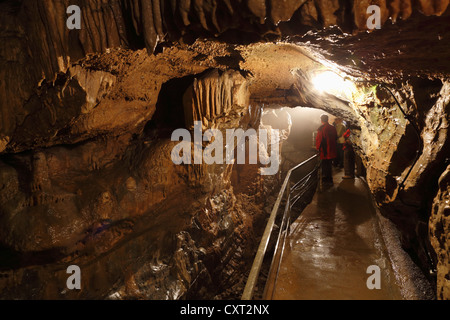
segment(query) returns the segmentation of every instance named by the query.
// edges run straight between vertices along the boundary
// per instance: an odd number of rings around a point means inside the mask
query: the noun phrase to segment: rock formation
[[[432,213],[430,219],[430,236],[433,247],[438,257],[438,263],[437,267],[438,271],[437,286],[437,296],[441,299],[447,299],[449,295],[449,267],[448,263],[449,259],[449,235],[448,237],[449,213],[448,205],[449,197],[449,167],[443,174],[439,181],[439,190],[435,200],[434,198]]]

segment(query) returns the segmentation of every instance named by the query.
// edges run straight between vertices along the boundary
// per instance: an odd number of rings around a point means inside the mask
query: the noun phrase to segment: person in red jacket
[[[322,115],[321,118],[322,125],[319,127],[317,136],[316,137],[316,148],[320,153],[320,157],[322,161],[322,182],[325,184],[333,184],[332,173],[332,164],[333,160],[337,157],[337,132],[334,126],[329,124],[329,119],[327,115]]]

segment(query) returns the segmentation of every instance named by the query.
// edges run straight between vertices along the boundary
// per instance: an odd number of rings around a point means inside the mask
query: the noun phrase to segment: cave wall
[[[450,192],[449,181],[449,168],[447,168],[439,180],[439,190],[433,202],[433,207],[429,225],[432,245],[438,257],[437,272],[438,272],[437,283],[437,296],[441,299],[447,299],[449,295],[449,282],[450,272],[448,263],[449,259],[449,232],[448,234],[449,226],[449,210],[448,205]]]
[[[4,263],[1,282],[2,297],[34,299],[73,298],[171,299],[188,298],[211,298],[217,294],[233,296],[232,286],[242,283],[242,274],[252,258],[257,236],[255,226],[261,225],[263,200],[272,190],[274,183],[268,178],[269,183],[260,178],[251,195],[235,193],[231,183],[233,164],[186,164],[179,167],[172,162],[171,153],[176,143],[164,134],[164,123],[150,123],[139,137],[130,133],[67,145],[54,146],[2,157],[1,222],[1,245],[9,249],[11,264]],[[180,97],[187,117],[184,127],[192,130],[192,121],[202,121],[205,130],[212,128],[225,132],[229,128],[259,127],[260,112],[248,108],[249,93],[247,80],[238,72],[213,69],[191,79],[191,84]],[[66,274],[64,266],[68,263],[79,265],[83,271],[82,291],[75,292],[64,290]],[[161,104],[158,108],[171,109],[177,106]],[[261,176],[259,165],[254,173]]]
[[[361,116],[361,131],[355,135],[354,140],[361,148],[360,153],[367,168],[367,181],[378,204],[384,214],[394,221],[402,233],[402,246],[411,253],[426,275],[431,279],[436,269],[436,263],[447,263],[436,256],[430,244],[434,235],[429,235],[427,226],[432,210],[433,199],[437,192],[437,183],[440,175],[445,169],[449,149],[448,128],[449,108],[448,93],[448,81],[433,81],[421,79],[413,79],[394,91],[398,104],[387,90],[380,86],[371,93],[376,98],[367,104],[359,105],[357,109]],[[422,100],[417,91],[433,92],[426,100]],[[438,278],[442,278],[443,274],[439,273]],[[406,115],[399,109],[403,108]]]

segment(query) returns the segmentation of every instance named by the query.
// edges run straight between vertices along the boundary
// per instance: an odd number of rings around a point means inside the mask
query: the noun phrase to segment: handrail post
[[[290,197],[291,191],[291,187],[293,183],[290,179],[288,185],[288,190],[289,190],[287,203],[288,207],[287,218],[287,228],[286,231],[288,236],[290,233],[290,227],[291,209],[291,195]]]

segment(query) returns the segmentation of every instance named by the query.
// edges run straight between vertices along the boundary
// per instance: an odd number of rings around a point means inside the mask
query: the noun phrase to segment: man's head
[[[335,120],[336,123],[339,124],[343,122],[342,118],[337,117]]]
[[[321,116],[321,122],[324,123],[328,123],[329,119],[328,115],[325,115],[325,114]]]

